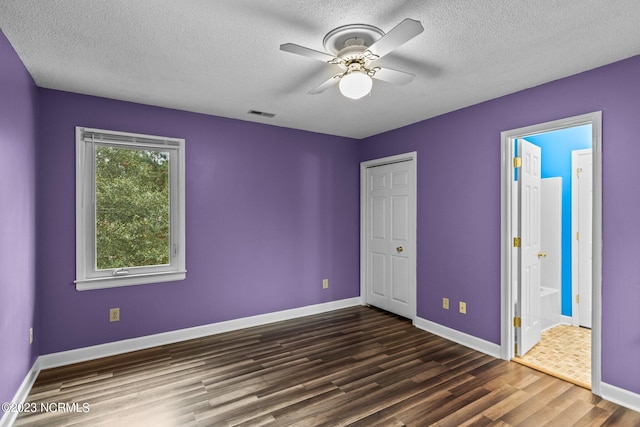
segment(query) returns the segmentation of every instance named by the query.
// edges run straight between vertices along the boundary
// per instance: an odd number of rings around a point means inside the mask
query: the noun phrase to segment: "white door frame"
[[[501,357],[506,360],[511,360],[514,356],[514,331],[513,320],[514,314],[512,284],[513,237],[512,232],[512,188],[514,176],[513,160],[514,156],[514,139],[565,128],[589,124],[592,125],[593,173],[593,235],[592,302],[593,306],[592,321],[591,389],[593,394],[600,395],[601,377],[601,302],[602,280],[602,111],[590,113],[501,132],[501,308]]]
[[[360,167],[360,193],[361,197],[360,212],[360,293],[363,305],[368,304],[367,297],[368,294],[366,281],[368,264],[368,258],[367,227],[368,209],[366,185],[366,176],[368,168],[406,161],[412,161],[413,175],[414,182],[412,183],[413,193],[409,195],[417,202],[417,151],[361,162]],[[415,255],[410,260],[409,270],[410,268],[409,287],[411,319],[415,324],[416,314],[417,288],[416,283],[417,248],[416,233],[412,233],[409,237],[412,241],[414,249],[416,248]],[[414,212],[410,212],[410,216],[409,220],[411,229],[417,232],[417,203],[413,203],[415,208]]]

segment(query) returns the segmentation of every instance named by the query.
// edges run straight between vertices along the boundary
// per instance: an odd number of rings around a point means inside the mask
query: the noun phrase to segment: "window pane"
[[[98,270],[119,268],[164,265],[169,264],[170,249],[169,152],[97,145],[95,150],[96,206],[96,266]]]

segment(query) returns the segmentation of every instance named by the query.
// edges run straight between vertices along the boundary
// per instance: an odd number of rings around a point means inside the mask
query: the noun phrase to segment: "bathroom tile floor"
[[[560,378],[586,388],[591,388],[591,329],[566,325],[559,325],[543,332],[541,341],[522,357],[512,359],[517,362]]]

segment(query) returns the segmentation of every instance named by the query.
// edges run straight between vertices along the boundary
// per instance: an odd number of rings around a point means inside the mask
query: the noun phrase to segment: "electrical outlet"
[[[460,303],[459,301],[459,312],[462,314],[466,314],[467,310],[466,305],[466,303],[461,301]]]
[[[33,328],[32,326],[29,330],[29,344],[32,344],[33,342]]]
[[[120,309],[118,308],[111,308],[109,312],[109,321],[111,322],[115,322],[120,321]]]
[[[323,289],[327,289],[329,286],[329,280],[327,279],[323,279],[322,283],[323,287]]]
[[[448,310],[449,308],[449,299],[447,298],[443,298],[442,301],[442,308]]]

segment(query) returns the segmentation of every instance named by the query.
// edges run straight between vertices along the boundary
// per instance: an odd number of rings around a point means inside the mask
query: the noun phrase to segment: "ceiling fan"
[[[358,99],[370,93],[373,84],[372,78],[398,85],[404,85],[412,81],[416,75],[402,71],[374,66],[374,62],[423,32],[424,28],[419,21],[407,18],[387,33],[374,26],[363,24],[355,24],[338,27],[328,33],[323,40],[323,46],[328,53],[322,52],[291,43],[279,45],[282,51],[297,54],[338,66],[342,70],[307,93],[312,94],[319,94],[335,84],[339,85],[340,92],[345,96],[352,99]]]

